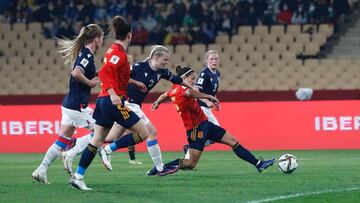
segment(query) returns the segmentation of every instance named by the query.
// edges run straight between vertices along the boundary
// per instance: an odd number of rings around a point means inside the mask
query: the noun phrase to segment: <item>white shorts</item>
[[[127,101],[125,101],[125,106],[135,113],[138,117],[144,121],[145,125],[146,125],[151,122],[150,121],[146,115],[144,113],[139,105],[134,103],[131,103]]]
[[[201,108],[205,114],[208,118],[208,121],[212,122],[212,123],[217,125],[220,126],[218,121],[212,112],[212,108],[205,107],[201,106]]]
[[[66,108],[62,106],[61,108],[62,110],[62,114],[61,125],[73,126],[77,128],[86,128],[90,130],[93,130],[95,122],[95,121],[92,117],[93,113],[93,109],[89,107],[85,108],[80,111],[75,110]]]

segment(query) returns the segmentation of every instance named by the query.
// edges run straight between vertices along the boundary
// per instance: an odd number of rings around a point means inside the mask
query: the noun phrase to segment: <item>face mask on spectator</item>
[[[314,5],[310,5],[309,10],[311,12],[315,11],[315,6]]]

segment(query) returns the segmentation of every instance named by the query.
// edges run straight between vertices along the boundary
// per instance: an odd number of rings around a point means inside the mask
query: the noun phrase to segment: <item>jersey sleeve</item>
[[[130,77],[132,77],[141,71],[141,67],[139,63],[138,63],[131,65],[130,68],[131,74],[130,72]]]
[[[168,69],[164,69],[162,72],[161,77],[162,78],[166,80],[170,81],[175,84],[181,84],[183,81],[184,80],[180,77],[172,74]]]
[[[123,64],[125,60],[127,60],[125,55],[123,53],[119,53],[113,52],[111,53],[110,53],[108,57],[107,56],[103,66],[100,70],[98,74],[102,85],[103,89],[107,90],[113,88],[114,88],[117,79],[116,78],[116,71],[118,71],[117,68]]]
[[[206,85],[209,78],[208,77],[204,72],[201,72],[199,75],[199,76],[196,82],[195,87],[200,88],[198,89],[203,89]]]
[[[89,67],[92,67],[93,62],[94,64],[93,56],[92,54],[80,53],[75,62],[74,67],[75,69],[76,67],[81,69],[82,73],[84,74]]]

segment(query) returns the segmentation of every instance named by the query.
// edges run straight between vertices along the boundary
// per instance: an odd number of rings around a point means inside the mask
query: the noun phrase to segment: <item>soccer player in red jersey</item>
[[[189,145],[190,159],[177,159],[164,165],[168,168],[172,168],[173,172],[179,169],[193,169],[197,164],[200,158],[204,148],[205,142],[209,140],[230,146],[238,157],[252,164],[260,172],[264,170],[275,163],[275,158],[268,160],[259,160],[250,152],[242,146],[239,143],[236,138],[231,135],[223,128],[209,121],[198,103],[197,99],[207,99],[212,102],[215,106],[218,105],[218,101],[214,96],[191,90],[175,83],[169,91],[161,95],[153,104],[153,110],[157,109],[162,101],[169,97],[172,101],[180,115],[183,121],[187,134],[187,138]],[[178,66],[176,69],[177,71],[177,75],[182,77],[184,81],[194,85],[195,77],[195,73],[191,68],[187,67],[182,68]],[[155,170],[153,167],[151,170]]]
[[[111,21],[111,28],[113,35],[114,33],[115,40],[111,47],[106,53],[103,65],[98,74],[101,84],[101,91],[96,102],[96,106],[93,117],[96,121],[94,131],[94,136],[87,148],[83,152],[75,174],[70,180],[70,184],[74,187],[81,190],[91,190],[91,188],[87,187],[83,179],[86,170],[91,163],[95,156],[98,148],[102,146],[107,135],[115,122],[120,126],[122,131],[118,134],[123,134],[126,129],[129,129],[135,133],[122,136],[119,143],[126,147],[134,145],[141,142],[151,135],[149,132],[143,121],[132,111],[130,109],[126,108],[124,103],[127,97],[127,92],[128,84],[131,83],[137,86],[143,91],[147,91],[146,87],[143,83],[130,79],[130,65],[127,58],[126,50],[131,40],[132,34],[130,25],[122,16],[115,16]]]

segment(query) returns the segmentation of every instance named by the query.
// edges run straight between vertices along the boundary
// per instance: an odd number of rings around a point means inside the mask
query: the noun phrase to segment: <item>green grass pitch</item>
[[[23,202],[34,202],[38,203],[51,202],[147,202],[198,202],[202,203],[215,202],[334,202],[360,202],[360,152],[353,150],[346,151],[340,150],[338,151],[256,151],[255,154],[268,158],[274,156],[278,158],[282,153],[290,153],[295,155],[298,159],[300,166],[293,174],[287,175],[280,172],[275,165],[259,175],[254,167],[239,159],[230,151],[224,152],[205,152],[195,170],[189,171],[180,171],[175,174],[164,177],[147,177],[146,172],[152,165],[148,153],[137,153],[138,160],[144,161],[144,165],[129,165],[127,153],[117,153],[112,156],[113,172],[105,171],[98,156],[86,173],[86,183],[94,190],[89,192],[79,191],[67,185],[69,177],[64,171],[60,160],[56,160],[47,173],[51,185],[40,185],[31,178],[31,173],[41,161],[43,154],[0,154],[0,202],[8,203]],[[179,151],[170,153],[163,153],[164,160],[169,161],[182,155]]]

